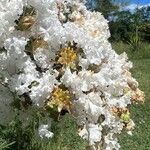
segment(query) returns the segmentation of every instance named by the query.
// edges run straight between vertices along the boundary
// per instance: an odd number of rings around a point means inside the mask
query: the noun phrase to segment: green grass
[[[133,55],[131,52],[130,46],[122,43],[120,44],[118,43],[112,46],[116,49],[118,53],[122,53],[124,49],[126,51],[130,59],[133,63],[134,66],[132,70],[133,75],[139,83],[139,88],[145,92],[145,103],[142,105],[138,104],[134,104],[131,108],[131,111],[132,117],[136,125],[134,132],[133,130],[133,135],[131,136],[125,133],[122,133],[119,139],[121,144],[121,150],[150,150],[150,44],[145,44],[141,50],[133,52]]]
[[[53,124],[53,128],[52,129],[54,132],[54,137],[50,142],[48,145],[46,150],[86,150],[86,148],[87,142],[86,142],[80,137],[79,136],[76,129],[77,129],[77,126],[74,119],[67,114],[68,115],[65,115],[63,119],[58,123]]]
[[[135,50],[135,52],[129,44],[126,44],[122,42],[117,42],[119,43],[112,43],[112,46],[115,51],[120,54],[124,52],[125,52],[127,53],[130,60],[139,59],[137,60],[142,59],[150,59],[150,44],[148,43],[141,43],[141,45],[139,49],[140,50]]]
[[[54,137],[51,139],[45,139],[47,138],[41,139],[38,134],[36,126],[38,126],[37,116],[36,118],[35,116],[29,125],[29,126],[24,127],[18,119],[18,117],[15,118],[8,126],[4,127],[5,126],[0,126],[0,150],[86,150],[86,148],[87,142],[80,137],[79,137],[77,129],[77,125],[75,119],[71,116],[69,114],[65,114],[59,121],[52,121],[52,125],[51,130],[54,134]]]

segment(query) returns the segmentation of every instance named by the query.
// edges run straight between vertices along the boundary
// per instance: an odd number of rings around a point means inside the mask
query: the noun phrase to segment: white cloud
[[[135,4],[131,4],[125,7],[124,10],[129,10],[133,11],[134,9],[138,7],[139,8],[150,6],[150,2],[149,4],[143,5]]]

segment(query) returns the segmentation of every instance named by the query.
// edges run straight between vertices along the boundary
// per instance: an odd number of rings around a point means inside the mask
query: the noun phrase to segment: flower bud
[[[31,28],[34,24],[36,20],[37,19],[33,16],[25,16],[20,20],[18,25],[20,30],[23,31],[25,31],[31,29]]]

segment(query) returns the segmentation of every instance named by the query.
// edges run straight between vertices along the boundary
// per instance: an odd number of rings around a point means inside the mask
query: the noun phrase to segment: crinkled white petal
[[[89,124],[85,125],[85,126],[79,133],[80,136],[84,139],[88,140],[90,145],[94,145],[96,142],[100,142],[101,140],[102,135],[101,130],[102,132],[102,127],[100,125],[96,124]]]
[[[47,124],[43,124],[39,126],[38,131],[40,137],[43,138],[45,137],[49,139],[50,138],[52,138],[54,134],[50,131],[48,130],[49,126]]]

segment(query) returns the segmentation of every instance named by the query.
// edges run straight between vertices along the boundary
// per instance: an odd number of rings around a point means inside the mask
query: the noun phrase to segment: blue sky
[[[150,4],[150,0],[131,0],[131,4],[137,4],[138,3],[142,5],[149,4]]]
[[[129,5],[124,8],[125,10],[128,9],[132,11],[133,10],[136,8],[137,8],[137,6],[140,8],[144,6],[147,7],[145,6],[150,6],[150,0],[126,0],[130,3],[127,4]],[[93,8],[95,4],[95,0],[86,0],[89,2],[89,6],[93,5]]]
[[[130,1],[129,5],[124,8],[127,9],[128,9],[132,11],[133,10],[137,7],[137,4],[139,8],[143,7],[144,6],[150,6],[150,0],[130,0]]]

